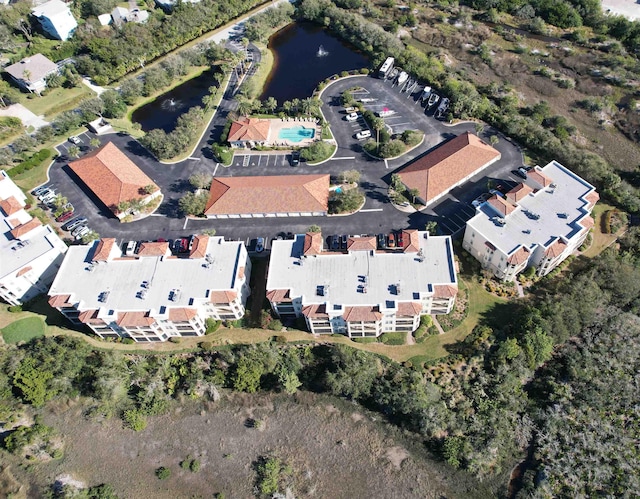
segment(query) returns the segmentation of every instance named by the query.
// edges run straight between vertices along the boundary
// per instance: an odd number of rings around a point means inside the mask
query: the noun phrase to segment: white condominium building
[[[26,210],[26,196],[13,182],[4,171],[0,170],[0,225],[2,225],[2,233],[0,237],[0,298],[12,305],[19,305],[42,293],[46,293],[63,259],[67,246],[57,235],[49,225],[44,225],[36,218],[32,218]]]
[[[194,236],[190,252],[183,257],[171,255],[168,242],[152,242],[142,243],[136,256],[124,256],[114,239],[102,239],[91,245],[71,247],[49,292],[50,304],[76,325],[84,324],[102,338],[129,337],[138,342],[165,341],[171,337],[205,335],[205,319],[210,318],[217,320],[235,320],[244,316],[246,300],[250,293],[249,282],[251,263],[243,242],[225,241],[223,237]]]
[[[310,331],[315,334],[344,334],[350,337],[376,337],[385,332],[396,331],[414,331],[418,326],[422,314],[446,314],[452,310],[457,292],[457,280],[451,239],[447,236],[429,236],[427,232],[406,229],[402,234],[403,248],[377,251],[376,237],[350,237],[345,251],[324,251],[321,233],[298,234],[294,240],[273,241],[267,283],[267,296],[274,311],[282,317],[304,317]]]
[[[503,198],[495,195],[476,208],[476,215],[467,222],[463,243],[463,247],[497,277],[504,280],[513,280],[518,273],[531,266],[536,268],[537,275],[545,276],[583,243],[594,223],[590,213],[600,197],[593,186],[557,162],[553,161],[542,168],[537,166],[528,172],[526,182],[517,185]]]

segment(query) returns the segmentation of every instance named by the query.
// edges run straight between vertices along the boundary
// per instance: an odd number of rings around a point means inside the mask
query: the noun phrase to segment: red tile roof
[[[510,255],[507,259],[508,264],[513,265],[519,265],[525,262],[529,259],[530,253],[528,249],[524,246],[520,246],[515,252]]]
[[[210,196],[205,209],[205,215],[234,214],[294,213],[301,212],[326,212],[328,208],[329,190],[329,174],[325,175],[300,175],[233,177],[216,177],[212,182],[210,190]]]
[[[600,198],[599,194],[594,190],[589,193],[585,198],[588,203],[592,206],[594,206]]]
[[[362,321],[366,322],[377,321],[382,318],[382,314],[377,310],[377,306],[356,306],[354,307],[346,307],[344,317],[345,321],[350,322],[358,322]]]
[[[533,191],[533,189],[527,185],[523,183],[519,183],[519,184],[509,191],[506,195],[508,199],[517,204],[521,200]]]
[[[314,305],[309,305],[302,308],[302,314],[306,317],[313,319],[317,319],[321,318],[328,319],[328,315],[326,311],[326,304],[312,304]]]
[[[27,273],[32,270],[32,267],[30,266],[26,266],[21,269],[16,273],[16,277],[19,277]]]
[[[312,233],[310,232],[305,234],[304,240],[303,255],[317,255],[321,253],[323,248],[323,243],[322,234],[319,232]]]
[[[291,302],[292,300],[290,296],[290,289],[277,289],[275,290],[271,290],[266,293],[266,297],[272,302],[276,303],[287,302]]]
[[[117,205],[121,202],[136,199],[143,199],[150,196],[142,191],[147,186],[152,184],[157,191],[157,185],[121,151],[111,142],[110,142],[78,160],[69,163],[69,166],[78,176],[111,211],[117,214]]]
[[[563,241],[558,239],[548,247],[545,251],[545,256],[548,258],[555,258],[559,256],[564,252],[568,245]]]
[[[137,255],[139,257],[149,257],[166,256],[170,253],[169,248],[169,242],[144,242],[140,244],[140,246]]]
[[[116,322],[118,326],[127,327],[145,327],[150,326],[156,322],[155,319],[149,316],[149,312],[139,311],[135,312],[132,311],[128,312],[122,312],[118,313]]]
[[[183,308],[171,308],[169,311],[169,320],[175,322],[186,322],[191,320],[198,315],[196,309],[181,307]]]
[[[189,258],[195,258],[193,259],[204,258],[206,255],[209,242],[209,235],[196,235],[193,239],[193,243],[192,248],[189,255]]]
[[[80,313],[78,317],[79,321],[86,324],[92,323],[96,324],[97,323],[104,323],[104,321],[98,318],[98,310],[88,310]]]
[[[116,238],[102,238],[96,245],[92,259],[95,262],[104,261],[104,262],[108,261],[110,255],[114,245],[116,244]]]
[[[434,293],[432,298],[438,299],[453,298],[457,295],[458,289],[456,285],[446,284],[448,285],[434,285],[433,288]]]
[[[228,139],[229,142],[236,141],[266,141],[268,137],[271,124],[270,120],[253,118],[241,117],[241,118],[233,122],[229,130]]]
[[[367,251],[376,250],[377,246],[376,237],[372,236],[370,237],[349,237],[347,244],[347,251]]]
[[[48,301],[49,305],[54,308],[57,308],[65,306],[69,306],[73,305],[69,301],[71,295],[68,294],[64,295],[55,295],[50,297]]]
[[[506,216],[513,212],[517,208],[508,201],[496,195],[494,195],[486,202],[490,205],[501,215]]]
[[[6,199],[0,201],[0,207],[6,216],[12,215],[23,209],[23,205],[13,196],[11,196]]]
[[[23,224],[19,225],[10,231],[11,235],[16,239],[18,239],[28,233],[32,230],[36,228],[41,226],[42,224],[39,219],[33,218],[27,222]]]
[[[595,224],[595,223],[594,219],[590,216],[586,216],[588,217],[583,218],[580,223],[584,228],[589,229],[593,228]]]
[[[422,311],[422,307],[420,303],[412,302],[402,302],[398,304],[397,311],[396,315],[401,316],[411,316],[420,315]]]
[[[14,228],[18,226],[22,224],[18,218],[14,218],[8,220],[9,225],[13,228]]]
[[[209,297],[209,302],[216,304],[227,304],[233,302],[237,297],[237,293],[234,291],[227,290],[225,291],[211,291]]]
[[[420,236],[417,230],[413,229],[403,230],[404,253],[417,253],[420,249],[419,238]]]
[[[401,169],[398,173],[403,183],[410,189],[417,188],[420,197],[427,202],[451,189],[455,185],[470,175],[480,170],[489,163],[501,157],[501,153],[471,133],[467,132],[458,136]]]
[[[553,183],[553,180],[547,176],[541,171],[540,167],[536,167],[527,173],[528,177],[537,183],[544,187],[547,187]]]

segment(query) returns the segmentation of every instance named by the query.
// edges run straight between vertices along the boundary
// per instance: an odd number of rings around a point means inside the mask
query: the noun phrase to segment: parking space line
[[[214,168],[213,176],[215,177],[217,170],[220,164],[221,163],[216,163],[215,170]]]
[[[247,167],[249,165],[250,157],[249,155],[245,155],[243,158],[242,166],[245,167]]]
[[[181,229],[185,230],[187,226],[189,219],[188,217],[185,217],[185,223],[184,221],[183,228]]]
[[[355,156],[352,156],[348,157],[334,157],[329,160],[355,160]]]
[[[444,222],[438,222],[439,224],[440,225],[444,227],[450,232],[453,234],[456,231],[451,230],[451,228]]]
[[[461,220],[463,226],[464,225],[466,224],[466,220],[457,213],[453,215],[456,217],[460,220]]]

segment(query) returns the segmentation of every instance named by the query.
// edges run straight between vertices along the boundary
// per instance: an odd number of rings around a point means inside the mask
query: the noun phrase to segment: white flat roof
[[[56,248],[53,238],[59,239],[49,225],[37,227],[28,233],[27,238],[22,237],[20,241],[13,239],[9,232],[11,227],[3,216],[0,225],[2,228],[2,235],[0,235],[0,277],[4,277],[18,271],[45,254]],[[57,248],[56,253],[61,253]]]
[[[234,288],[238,268],[246,264],[246,254],[241,241],[226,241],[221,237],[210,237],[207,252],[212,258],[212,262],[207,269],[205,258],[148,257],[136,258],[119,258],[90,265],[95,245],[70,247],[48,295],[72,295],[71,302],[81,301],[80,310],[91,310],[103,308],[118,311],[141,311],[154,310],[159,313],[161,308],[194,307],[193,300],[206,301],[208,290],[229,290]],[[142,281],[150,283],[144,299],[137,296],[143,290]],[[169,295],[175,290],[179,290],[178,296],[171,300]],[[109,297],[104,301],[100,301],[100,295],[107,292]]]
[[[424,257],[423,262],[417,253],[358,251],[347,253],[326,251],[319,255],[300,258],[303,251],[304,235],[297,235],[295,240],[273,240],[267,282],[267,290],[290,289],[292,297],[303,296],[303,303],[308,304],[329,302],[335,305],[375,305],[389,301],[420,301],[419,293],[430,293],[429,285],[440,284],[457,284],[451,240],[449,236],[432,236],[425,238],[425,232],[419,232],[419,241]],[[323,297],[317,294],[318,286],[329,286],[329,290]],[[362,292],[365,275],[367,292]],[[396,284],[400,284],[400,292],[396,293]]]
[[[527,195],[520,201],[515,211],[505,217],[504,226],[497,222],[498,215],[486,201],[476,210],[477,214],[467,222],[467,227],[473,228],[504,253],[508,255],[520,245],[530,248],[539,245],[546,247],[557,237],[563,236],[569,239],[582,229],[577,223],[587,216],[587,202],[584,198],[589,193],[594,190],[593,186],[557,162],[552,161],[540,170],[552,180],[555,187],[548,187]]]

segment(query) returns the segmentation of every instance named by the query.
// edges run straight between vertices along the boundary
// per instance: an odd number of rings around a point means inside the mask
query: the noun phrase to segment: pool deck
[[[322,131],[321,126],[317,123],[315,118],[303,119],[286,118],[284,119],[272,119],[267,144],[274,146],[283,146],[302,147],[307,146],[317,140],[321,135]],[[297,127],[295,126],[300,126],[316,130],[313,138],[306,138],[296,142],[286,139],[279,138],[280,131],[283,129]]]

